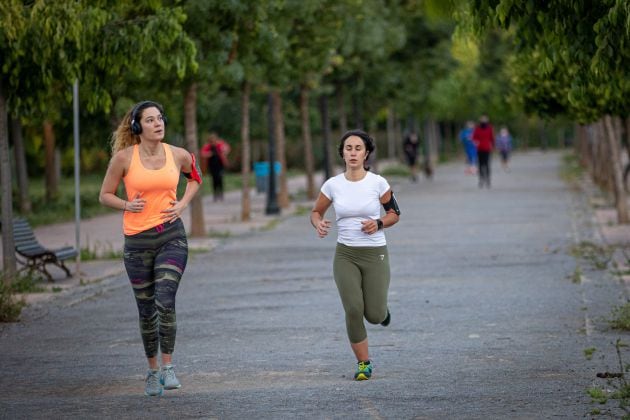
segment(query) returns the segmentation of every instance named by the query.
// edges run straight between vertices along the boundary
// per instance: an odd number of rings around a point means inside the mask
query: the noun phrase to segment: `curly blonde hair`
[[[112,155],[116,154],[117,152],[135,144],[139,144],[141,140],[139,135],[133,134],[131,130],[131,115],[136,106],[134,106],[126,113],[119,125],[112,135],[110,145],[111,143]]]

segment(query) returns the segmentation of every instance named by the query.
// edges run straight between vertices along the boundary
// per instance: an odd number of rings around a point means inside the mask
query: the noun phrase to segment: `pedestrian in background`
[[[507,127],[502,126],[500,130],[499,134],[496,139],[496,145],[501,157],[502,164],[504,171],[509,172],[509,162],[510,156],[512,149],[512,137]]]
[[[373,324],[389,325],[391,317],[387,302],[390,279],[389,259],[384,229],[398,222],[400,212],[394,196],[388,183],[384,178],[369,171],[364,165],[375,148],[373,139],[366,133],[360,130],[352,130],[343,135],[338,150],[345,164],[345,172],[325,181],[311,214],[311,223],[321,239],[327,235],[332,223],[323,217],[330,205],[334,206],[338,231],[337,245],[333,265],[334,277],[345,312],[346,328],[351,347],[357,360],[357,367],[354,377],[355,381],[370,379],[373,369],[369,354],[367,334],[363,318]],[[381,205],[385,210],[385,215],[381,216]]]
[[[200,153],[204,163],[204,167],[210,175],[212,180],[213,196],[213,201],[223,201],[224,183],[224,172],[228,165],[228,160],[227,156],[230,151],[230,147],[228,143],[213,132],[209,135],[207,143],[202,146]]]
[[[419,143],[418,137],[415,131],[410,131],[405,137],[403,143],[403,149],[408,166],[410,171],[411,177],[411,182],[417,182],[417,176],[418,168],[417,163]]]
[[[177,327],[176,320],[175,299],[181,277],[186,266],[188,255],[186,232],[180,216],[200,187],[201,175],[195,161],[195,157],[184,149],[163,143],[166,125],[166,117],[160,104],[144,100],[128,111],[112,137],[112,157],[101,187],[99,199],[103,205],[123,211],[124,251],[124,263],[136,300],[139,316],[140,331],[149,368],[145,385],[145,394],[151,396],[161,395],[163,389],[174,389],[182,387],[175,374],[172,363]],[[183,197],[178,201],[176,194],[181,171],[189,179]],[[118,197],[116,193],[122,179],[127,197]],[[161,353],[161,371],[157,352]]]
[[[476,174],[477,156],[477,149],[474,142],[472,137],[475,125],[473,121],[467,121],[465,127],[460,131],[459,136],[461,142],[465,152],[466,156],[466,165],[465,174]]]
[[[491,154],[495,144],[495,138],[493,128],[489,121],[488,116],[484,114],[480,118],[479,123],[474,129],[472,137],[477,150],[479,182],[479,189],[485,186],[490,189],[491,181],[490,179],[491,175],[490,163],[491,165]]]

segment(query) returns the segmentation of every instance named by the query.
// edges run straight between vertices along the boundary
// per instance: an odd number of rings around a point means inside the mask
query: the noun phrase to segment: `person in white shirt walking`
[[[327,235],[332,223],[323,217],[330,205],[334,206],[338,231],[337,245],[333,265],[333,273],[345,313],[347,334],[358,364],[354,380],[366,380],[371,377],[373,368],[369,355],[367,333],[364,323],[364,319],[373,324],[389,325],[391,316],[387,303],[390,274],[389,260],[384,229],[398,223],[400,212],[399,207],[388,183],[384,178],[369,171],[365,164],[369,156],[375,149],[374,141],[365,131],[353,130],[343,134],[339,147],[339,153],[345,164],[345,172],[327,180],[322,187],[311,214],[311,223],[321,239]],[[381,205],[385,214],[381,217]]]

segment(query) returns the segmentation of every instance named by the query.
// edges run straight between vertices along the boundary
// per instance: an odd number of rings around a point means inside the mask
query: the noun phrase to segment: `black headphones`
[[[142,127],[140,121],[137,120],[139,112],[149,107],[156,107],[160,111],[165,127],[167,124],[167,118],[165,114],[162,106],[158,103],[151,101],[142,101],[135,105],[131,113],[131,121],[130,126],[132,134],[138,135],[142,133]]]

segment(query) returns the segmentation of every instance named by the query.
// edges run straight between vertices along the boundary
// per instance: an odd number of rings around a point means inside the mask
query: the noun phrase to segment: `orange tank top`
[[[166,162],[162,168],[154,170],[145,168],[141,162],[138,145],[134,145],[131,162],[127,173],[123,179],[127,195],[127,200],[132,201],[138,193],[146,200],[144,209],[141,213],[124,212],[123,221],[123,230],[125,235],[133,235],[164,223],[162,211],[172,206],[171,201],[176,200],[176,193],[180,175],[180,169],[176,166],[170,145],[162,143],[165,152]]]

